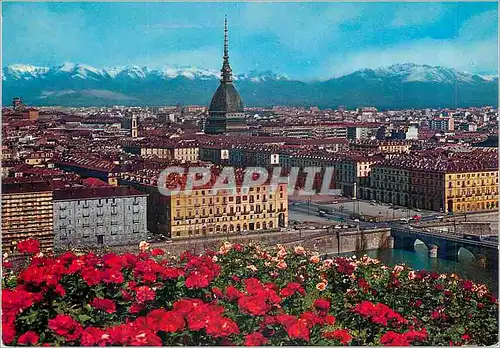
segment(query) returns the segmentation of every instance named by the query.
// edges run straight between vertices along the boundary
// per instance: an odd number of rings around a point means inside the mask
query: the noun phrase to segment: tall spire
[[[222,73],[222,77],[221,82],[232,82],[232,71],[229,63],[228,46],[228,31],[227,16],[225,16],[224,29],[224,48],[223,63],[221,71]]]
[[[227,16],[225,16],[224,29],[224,59],[228,59],[229,58],[228,53],[228,31]]]

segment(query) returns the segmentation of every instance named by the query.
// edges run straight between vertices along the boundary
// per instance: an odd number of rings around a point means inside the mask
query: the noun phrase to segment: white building
[[[409,140],[413,140],[418,139],[418,128],[414,126],[409,126],[406,132],[406,139]]]

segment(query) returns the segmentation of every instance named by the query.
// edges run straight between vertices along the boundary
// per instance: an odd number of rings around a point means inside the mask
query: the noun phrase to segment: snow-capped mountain
[[[323,81],[305,83],[268,71],[262,72],[252,71],[234,76],[235,83],[246,105],[315,105],[323,107],[372,105],[381,108],[388,108],[497,105],[498,77],[475,75],[447,68],[405,63],[382,68],[360,70],[344,76]],[[7,66],[2,69],[3,105],[9,105],[13,97],[20,96],[29,105],[113,105],[118,101],[130,105],[208,104],[219,82],[220,71],[188,67],[166,67],[158,69],[136,66],[97,68],[85,64],[65,63],[58,66],[46,67],[18,64]]]
[[[407,63],[403,64],[395,64],[391,66],[372,69],[364,69],[350,75],[359,75],[371,78],[385,78],[398,79],[404,82],[426,82],[449,83],[471,83],[483,80],[492,80],[490,75],[489,78],[460,71],[453,69],[436,66],[423,65],[419,65],[411,63]]]
[[[75,79],[107,79],[120,78],[143,79],[153,78],[172,79],[179,77],[184,77],[190,79],[219,79],[221,75],[219,71],[189,67],[171,67],[167,66],[161,69],[149,69],[148,67],[130,66],[103,68],[96,68],[88,65],[71,63],[67,62],[59,66],[49,67],[41,67],[29,65],[17,64],[8,66],[3,69],[3,80],[10,79],[28,79],[45,78],[52,75],[65,76]],[[262,72],[252,71],[246,74],[234,75],[234,80],[243,80],[248,79],[257,82],[273,79],[290,79],[283,75],[278,75],[268,71]]]
[[[7,77],[15,79],[30,79],[42,76],[48,72],[49,68],[45,67],[40,67],[31,65],[15,64],[6,67],[3,69],[2,80],[8,79]]]

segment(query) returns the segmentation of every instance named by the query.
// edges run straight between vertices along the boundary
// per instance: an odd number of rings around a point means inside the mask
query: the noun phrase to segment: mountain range
[[[283,105],[330,107],[334,108],[343,105],[349,108],[364,106],[374,106],[380,109],[390,109],[440,107],[498,106],[498,77],[475,75],[443,67],[405,63],[383,68],[361,70],[339,77],[321,81],[303,82],[268,71],[234,75],[234,82],[246,106],[260,106]],[[13,97],[21,97],[26,104],[36,106],[96,106],[129,105],[141,106],[150,105],[208,105],[219,82],[220,72],[195,68],[179,68],[169,67],[159,70],[134,66],[107,68],[96,68],[82,64],[66,63],[59,66],[45,67],[17,64],[2,68],[2,102],[4,106],[10,105]]]

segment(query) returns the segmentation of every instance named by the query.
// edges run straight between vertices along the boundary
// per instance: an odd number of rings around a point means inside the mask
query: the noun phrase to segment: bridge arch
[[[429,250],[429,246],[427,242],[419,238],[417,238],[415,239],[414,240],[413,246],[415,247],[416,246],[425,246],[426,249]]]
[[[477,255],[473,252],[467,248],[466,248],[462,246],[458,249],[458,258],[461,259],[476,259]]]

